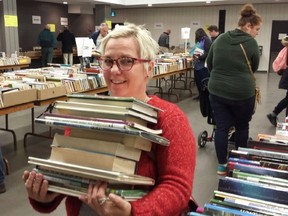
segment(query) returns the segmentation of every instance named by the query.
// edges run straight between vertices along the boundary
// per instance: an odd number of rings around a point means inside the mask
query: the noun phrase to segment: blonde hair
[[[143,59],[154,60],[159,50],[159,46],[157,42],[152,38],[151,33],[143,26],[145,25],[137,25],[130,23],[124,23],[124,25],[121,25],[117,26],[102,40],[100,50],[103,55],[105,54],[105,49],[107,44],[110,39],[123,38],[135,38],[135,39],[139,46],[138,54],[141,59]]]

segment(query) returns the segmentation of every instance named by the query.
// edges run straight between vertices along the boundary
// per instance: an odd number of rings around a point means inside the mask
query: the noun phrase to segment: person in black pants
[[[283,89],[287,90],[286,95],[275,107],[273,111],[271,113],[267,114],[267,117],[272,125],[276,126],[277,124],[278,119],[277,117],[286,107],[286,118],[288,115],[288,70],[287,68],[283,70],[282,69],[280,74],[279,72],[277,73],[281,75],[281,78],[278,85],[279,89]],[[281,41],[282,45],[287,49],[288,49],[288,36],[285,36]],[[288,56],[286,58],[286,65],[288,65]],[[287,50],[287,55],[288,55],[288,51]]]
[[[69,31],[68,26],[64,26],[63,29],[64,30],[60,32],[57,37],[57,40],[62,42],[62,50],[63,60],[64,64],[68,64],[73,65],[73,46],[75,46],[76,42],[75,43],[75,38],[74,34]]]

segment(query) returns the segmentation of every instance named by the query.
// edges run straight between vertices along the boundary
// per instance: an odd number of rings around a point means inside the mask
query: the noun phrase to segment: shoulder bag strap
[[[256,78],[252,70],[251,64],[248,58],[245,50],[242,44],[240,42],[240,46],[243,52],[248,66],[252,76],[255,82],[256,82]]]

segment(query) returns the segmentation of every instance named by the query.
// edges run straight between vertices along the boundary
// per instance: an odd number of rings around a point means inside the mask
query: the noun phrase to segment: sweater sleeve
[[[55,198],[52,202],[48,203],[44,203],[38,202],[33,199],[29,198],[29,201],[34,210],[35,210],[41,213],[50,213],[54,211],[59,205],[61,202],[65,197],[64,195],[59,195],[59,196]]]
[[[132,203],[132,215],[148,216],[153,215],[161,216],[174,215],[172,216],[180,215],[183,210],[187,207],[189,199],[192,193],[192,189],[196,159],[196,151],[194,135],[187,119],[183,112],[174,104],[167,105],[167,101],[164,110],[160,117],[160,126],[163,130],[163,136],[169,139],[170,143],[169,147],[157,145],[155,154],[156,160],[156,168],[157,176],[155,179],[156,184],[153,190],[145,197]]]

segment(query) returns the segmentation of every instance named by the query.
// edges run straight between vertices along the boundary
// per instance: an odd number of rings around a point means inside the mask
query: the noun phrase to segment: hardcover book
[[[155,124],[157,123],[157,117],[148,116],[148,115],[123,107],[112,106],[97,104],[85,103],[65,101],[56,101],[54,105],[55,109],[56,107],[56,112],[59,113],[69,115],[81,116],[101,118],[111,119],[115,119],[134,122],[141,124],[145,126],[147,125],[147,122]]]
[[[52,146],[52,148],[50,156],[50,160],[67,163],[82,166],[99,169],[103,169],[105,170],[121,172],[129,174],[134,174],[136,167],[136,162],[134,161],[107,154],[99,153],[89,151],[70,148]]]
[[[137,136],[130,136],[126,134],[104,132],[100,131],[83,129],[75,128],[65,128],[65,135],[67,136],[83,138],[95,139],[103,141],[114,142],[118,142],[128,147],[139,149],[145,151],[151,151],[152,145],[151,141],[142,138]]]
[[[288,189],[284,187],[273,186],[261,183],[250,182],[245,180],[228,177],[223,178],[219,179],[218,190],[220,191],[237,194],[239,195],[246,196],[253,198],[266,200],[267,201],[274,202],[287,205],[288,203],[287,194],[288,196]]]
[[[261,199],[257,199],[246,196],[243,196],[231,193],[215,190],[214,193],[214,199],[217,200],[225,201],[227,203],[232,203],[237,205],[239,204],[246,207],[247,208],[257,209],[265,212],[266,211],[265,215],[268,215],[272,213],[272,215],[276,215],[278,214],[282,215],[283,213],[287,213],[288,211],[287,205],[285,205],[273,202],[266,201]]]
[[[121,173],[123,172],[107,171],[107,170],[91,168],[77,165],[70,164],[62,162],[32,157],[28,157],[28,163],[31,164],[36,165],[36,168],[43,171],[73,176],[84,179],[88,179],[89,181],[98,180],[105,181],[112,184],[118,184],[139,185],[154,185],[154,180],[148,177],[131,174]]]
[[[288,179],[288,171],[275,169],[271,168],[258,166],[254,166],[242,164],[235,164],[234,167],[235,170],[238,170],[244,172],[261,175],[266,175],[275,177],[279,178]]]
[[[142,101],[136,99],[132,97],[118,97],[98,95],[78,94],[69,94],[68,97],[69,101],[74,102],[82,102],[96,104],[125,107],[145,114],[154,117],[158,118],[158,112],[161,111],[161,110]]]
[[[139,161],[141,154],[141,150],[134,148],[128,147],[118,142],[112,142],[93,139],[87,139],[85,138],[64,136],[56,133],[53,138],[52,147],[63,147],[89,151],[93,152],[100,153],[117,156],[120,157],[136,161]]]
[[[36,118],[35,121],[37,123],[45,124],[50,126],[66,128],[68,127],[71,128],[77,128],[89,130],[94,130],[104,132],[116,133],[130,136],[134,136],[151,141],[151,142],[166,146],[168,146],[170,142],[169,141],[169,140],[165,138],[158,135],[154,134],[148,132],[135,129],[131,130],[126,128],[110,127],[106,127],[98,125],[94,125],[93,123],[89,124],[80,122],[70,122],[58,120],[45,119],[41,118]]]
[[[284,142],[279,140],[270,141],[264,140],[260,141],[250,140],[247,143],[247,147],[250,148],[264,150],[280,152],[283,152],[288,153],[288,140],[286,141],[287,143]]]
[[[158,135],[162,133],[162,129],[156,130],[152,129],[137,123],[133,122],[129,122],[121,120],[111,119],[98,118],[88,117],[78,116],[68,115],[53,113],[45,112],[43,115],[45,119],[56,120],[62,121],[65,122],[76,122],[89,124],[98,125],[102,127],[114,127],[118,128],[135,129],[141,130],[155,134],[159,134]]]

